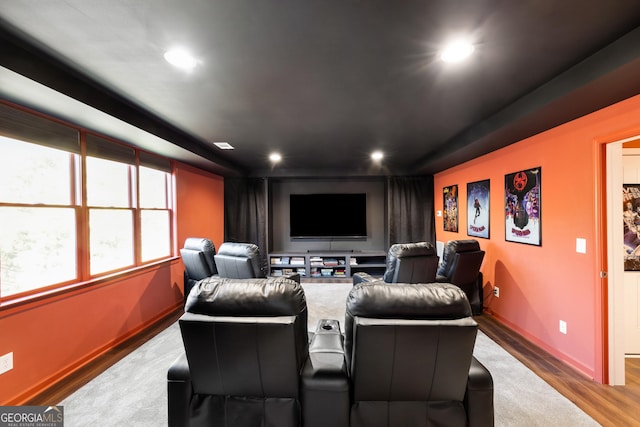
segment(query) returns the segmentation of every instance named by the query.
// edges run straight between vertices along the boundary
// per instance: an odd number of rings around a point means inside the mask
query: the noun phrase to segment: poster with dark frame
[[[516,172],[505,175],[505,240],[532,245],[541,246],[541,167]]]
[[[624,271],[640,271],[640,184],[623,184],[623,219],[624,241]]]
[[[484,238],[488,239],[490,234],[489,226],[490,222],[489,208],[490,196],[490,180],[481,180],[483,181],[472,182],[467,184],[467,234],[470,236]]]
[[[444,225],[444,231],[458,232],[458,184],[443,188],[443,201],[444,211],[443,215]]]

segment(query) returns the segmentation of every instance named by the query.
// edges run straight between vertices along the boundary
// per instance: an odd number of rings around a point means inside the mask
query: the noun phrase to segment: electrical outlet
[[[493,289],[493,293],[495,297],[499,298],[500,296],[500,292],[499,287],[495,286]]]
[[[13,369],[13,352],[10,352],[0,357],[0,374],[2,374]]]
[[[567,325],[566,321],[560,320],[559,323],[559,331],[563,334],[567,334]]]

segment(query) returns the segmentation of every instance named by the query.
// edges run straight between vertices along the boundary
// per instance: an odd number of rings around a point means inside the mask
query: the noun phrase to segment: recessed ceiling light
[[[384,156],[382,152],[380,151],[376,151],[371,154],[371,158],[376,161],[381,161]]]
[[[174,48],[164,53],[165,60],[176,67],[184,70],[189,71],[193,70],[198,63],[197,59],[189,52],[182,48]]]
[[[450,63],[455,63],[460,62],[470,56],[473,52],[475,48],[470,42],[463,40],[456,40],[446,45],[440,54],[440,58],[445,62]]]
[[[269,157],[270,161],[276,163],[281,161],[282,160],[282,156],[278,153],[273,153],[269,155]]]
[[[219,148],[223,150],[232,150],[235,148],[227,142],[214,142],[213,144]]]

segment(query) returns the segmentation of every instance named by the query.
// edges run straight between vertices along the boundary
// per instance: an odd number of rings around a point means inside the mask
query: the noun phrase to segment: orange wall
[[[17,307],[0,310],[0,356],[13,351],[14,369],[0,376],[0,405],[19,405],[70,373],[180,306],[183,300],[183,265],[180,259],[174,259],[135,272]],[[185,236],[208,236],[221,242],[223,230],[223,178],[177,163],[175,175],[177,194],[176,201],[178,246],[182,246]]]
[[[603,382],[603,346],[606,341],[603,334],[603,301],[599,276],[603,246],[598,211],[602,195],[600,187],[603,144],[640,133],[640,95],[437,174],[434,181],[436,211],[443,209],[442,188],[454,184],[459,186],[459,233],[444,232],[442,217],[436,217],[436,234],[439,241],[467,238],[466,183],[490,178],[490,239],[478,239],[486,254],[483,264],[485,305],[500,320],[530,340],[592,378]],[[541,191],[542,246],[533,246],[505,241],[504,208],[504,175],[538,166],[542,168]],[[576,253],[576,237],[587,240],[587,254]],[[568,333],[564,335],[559,332],[559,320],[567,321]],[[493,297],[492,286],[500,287],[500,298]]]
[[[179,222],[177,237],[177,244],[178,248],[182,247],[186,237],[205,237],[212,240],[216,248],[220,246],[224,239],[224,179],[216,175],[179,163],[175,170],[176,180],[176,192],[178,196],[176,211]]]

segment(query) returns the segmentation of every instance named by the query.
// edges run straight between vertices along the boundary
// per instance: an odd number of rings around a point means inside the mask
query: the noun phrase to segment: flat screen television
[[[361,239],[367,237],[366,193],[324,193],[322,194],[290,194],[290,237],[294,239]]]

